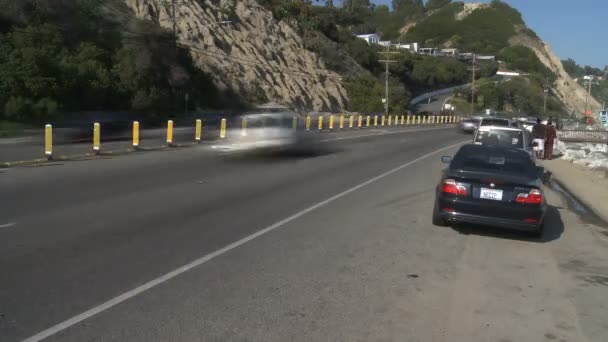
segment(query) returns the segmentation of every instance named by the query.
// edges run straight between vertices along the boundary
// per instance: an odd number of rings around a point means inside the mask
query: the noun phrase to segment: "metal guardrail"
[[[565,142],[595,143],[604,143],[608,144],[608,131],[596,130],[559,130],[557,133],[558,139]]]

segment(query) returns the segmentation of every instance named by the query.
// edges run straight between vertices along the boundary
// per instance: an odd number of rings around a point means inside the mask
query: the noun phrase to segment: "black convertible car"
[[[539,237],[543,233],[546,204],[542,189],[544,178],[544,169],[537,166],[525,151],[513,148],[472,145],[463,145],[453,158],[442,156],[443,163],[449,163],[449,167],[444,170],[437,187],[433,216],[433,225],[444,226],[451,224],[468,223],[507,228],[529,232]]]

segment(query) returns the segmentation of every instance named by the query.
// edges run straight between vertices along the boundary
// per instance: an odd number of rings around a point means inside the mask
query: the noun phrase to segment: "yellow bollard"
[[[136,150],[139,146],[139,123],[138,121],[134,121],[133,123],[132,132],[132,145]]]
[[[342,130],[344,127],[344,115],[340,115],[339,124],[339,128]]]
[[[417,119],[417,124],[421,124],[421,116],[418,116]]]
[[[246,137],[247,135],[247,120],[246,118],[242,118],[242,124],[241,135],[242,137]]]
[[[100,124],[96,122],[95,124],[94,122],[93,141],[93,149],[95,153],[99,153],[100,151]]]
[[[368,115],[366,118],[366,127],[370,127],[371,116]]]
[[[168,120],[167,129],[167,134],[166,141],[169,146],[171,146],[173,143],[173,130],[174,124],[172,120]]]
[[[410,125],[410,115],[407,115],[406,121],[406,125]]]
[[[45,124],[45,154],[48,160],[52,160],[53,155],[52,142],[52,126],[51,124],[47,124],[46,126]]]
[[[297,130],[298,121],[298,117],[294,116],[292,120],[292,128],[293,130]]]
[[[334,126],[334,116],[332,115],[330,115],[329,120],[329,130],[333,130]]]
[[[391,126],[392,122],[392,116],[389,115],[388,118],[388,124],[387,122],[388,126]]]
[[[405,115],[402,115],[401,118],[401,125],[403,126],[405,123]]]
[[[354,124],[354,115],[351,115],[349,119],[349,128],[353,128]]]
[[[386,117],[383,115],[382,114],[381,121],[381,126],[384,127],[385,125],[385,121]]]
[[[378,117],[376,114],[374,117],[374,127],[377,127],[378,125]]]
[[[308,116],[307,115],[306,120],[305,126],[306,130],[310,130],[311,124],[311,118],[312,117]]]
[[[226,139],[226,119],[224,118],[222,118],[220,124],[220,138],[224,139],[225,137]]]
[[[422,124],[426,124],[426,116],[424,116],[422,120]]]
[[[195,140],[198,144],[199,143],[201,142],[202,130],[202,121],[201,119],[197,119],[195,122]]]
[[[319,116],[318,119],[318,129],[321,130],[323,129],[323,116]]]

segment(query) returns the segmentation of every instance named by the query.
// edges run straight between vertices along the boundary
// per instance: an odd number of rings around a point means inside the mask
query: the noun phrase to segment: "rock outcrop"
[[[543,64],[552,70],[557,77],[552,90],[560,99],[564,104],[569,112],[573,112],[578,115],[584,113],[585,107],[585,102],[588,101],[588,105],[587,109],[595,111],[599,110],[601,106],[595,98],[588,96],[588,92],[569,75],[564,68],[560,58],[555,55],[551,48],[547,43],[520,33],[510,39],[510,44],[515,45],[521,45],[526,46],[533,50]]]
[[[283,21],[276,21],[271,13],[254,0],[177,0],[175,8],[175,23],[177,35],[181,46],[190,50],[196,65],[209,74],[218,88],[228,88],[255,102],[273,101],[300,111],[339,111],[346,106],[347,94],[342,84],[340,75],[327,69],[321,59],[314,53],[305,49],[302,39],[294,29]],[[158,22],[161,26],[169,29],[173,28],[171,0],[124,0],[138,17]]]

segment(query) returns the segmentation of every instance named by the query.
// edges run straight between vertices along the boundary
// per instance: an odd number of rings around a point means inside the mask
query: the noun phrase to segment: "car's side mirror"
[[[451,163],[452,158],[449,156],[442,156],[441,159],[442,163],[448,164]]]

